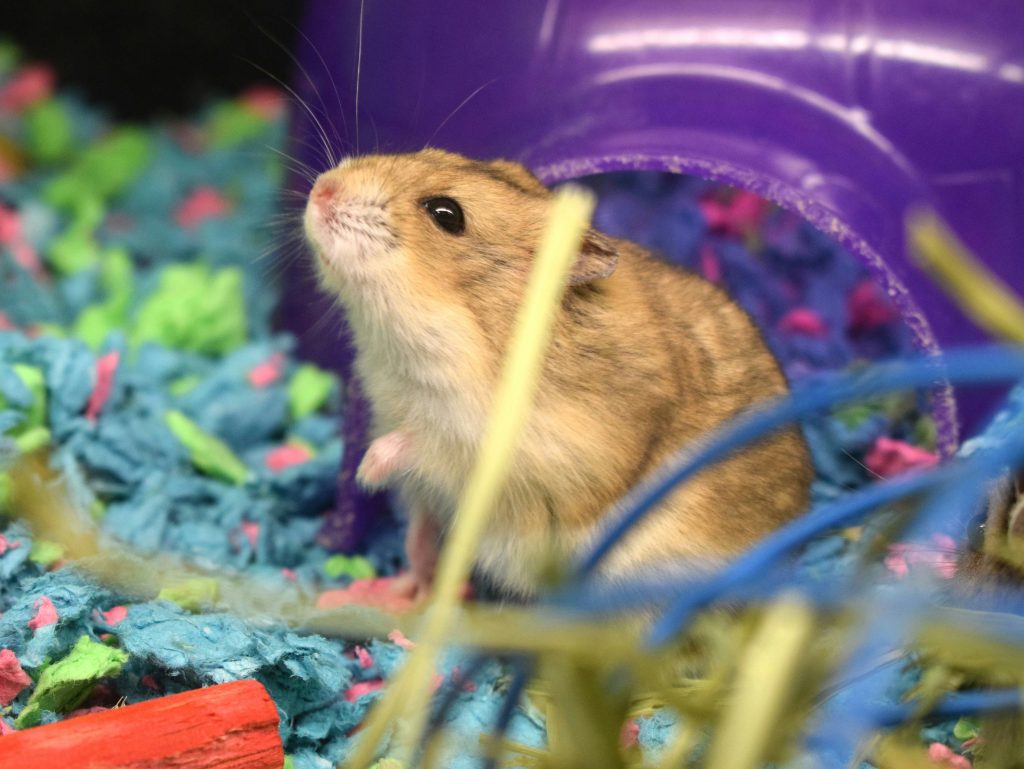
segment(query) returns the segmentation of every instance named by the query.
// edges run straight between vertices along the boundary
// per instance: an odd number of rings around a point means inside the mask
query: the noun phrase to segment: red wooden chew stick
[[[282,769],[284,756],[278,732],[279,717],[273,701],[260,683],[249,679],[183,693],[29,729],[0,737],[0,767],[15,769],[173,769]]]

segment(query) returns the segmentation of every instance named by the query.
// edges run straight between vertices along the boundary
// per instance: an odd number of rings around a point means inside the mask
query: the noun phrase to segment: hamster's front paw
[[[403,431],[392,431],[378,438],[371,443],[357,470],[356,480],[363,487],[369,489],[378,489],[386,485],[393,475],[408,468],[412,454],[411,436]]]

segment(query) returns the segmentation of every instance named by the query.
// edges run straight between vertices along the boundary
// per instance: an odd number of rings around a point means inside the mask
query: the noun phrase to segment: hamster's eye
[[[446,197],[435,197],[424,200],[422,205],[438,225],[447,232],[454,235],[462,234],[465,229],[465,221],[463,212],[459,204],[453,199]]]

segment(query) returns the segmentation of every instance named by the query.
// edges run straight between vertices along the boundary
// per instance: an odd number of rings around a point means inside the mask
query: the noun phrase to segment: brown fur
[[[958,565],[958,575],[962,583],[972,589],[982,591],[991,586],[1006,585],[1024,585],[1024,469],[1016,474],[1003,477],[989,492],[985,514],[984,535],[977,547],[965,549],[961,554]]]
[[[978,548],[967,548],[961,555],[958,565],[958,586],[964,593],[981,593],[1001,587],[1024,587],[1024,469],[1014,475],[1007,475],[990,491],[985,517],[984,535]],[[1024,722],[1021,714],[1010,713],[985,716],[982,720],[982,744],[975,765],[980,769],[990,767],[994,769],[1024,769]],[[1017,677],[1015,682],[1019,685],[1022,681]]]
[[[506,161],[480,162],[432,149],[414,154],[353,158],[320,178],[341,185],[331,201],[307,206],[306,230],[319,259],[323,284],[338,296],[353,329],[357,350],[356,366],[372,405],[375,435],[399,429],[409,433],[416,448],[412,464],[396,481],[414,510],[448,519],[475,457],[501,363],[550,204],[551,193],[523,167]],[[635,244],[589,232],[561,307],[538,393],[505,490],[481,548],[479,567],[511,592],[533,592],[541,559],[551,554],[564,559],[592,540],[607,513],[621,496],[673,454],[743,410],[787,391],[784,377],[753,322],[725,293],[697,276],[662,263]],[[634,573],[649,566],[724,559],[737,553],[805,508],[813,470],[800,432],[791,429],[756,445],[688,482],[618,548],[608,565],[608,573]],[[466,231],[457,237],[440,229],[421,206],[424,198],[452,197],[465,209]]]

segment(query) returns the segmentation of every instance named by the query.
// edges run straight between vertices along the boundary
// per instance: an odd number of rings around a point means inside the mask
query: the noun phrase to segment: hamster
[[[373,440],[357,476],[367,487],[394,487],[412,515],[407,543],[415,592],[428,586],[438,546],[475,460],[512,328],[553,196],[524,166],[504,160],[482,162],[433,148],[418,153],[352,157],[318,177],[308,198],[303,221],[323,288],[335,296],[346,314],[356,347],[355,369],[371,406]],[[786,379],[754,323],[722,290],[694,274],[666,264],[636,244],[587,230],[560,306],[532,412],[526,424],[506,484],[478,552],[477,571],[507,596],[529,597],[537,591],[542,563],[565,563],[595,539],[605,516],[622,496],[670,456],[744,410],[787,391]],[[614,549],[603,569],[611,578],[689,563],[719,564],[806,509],[813,472],[808,450],[797,428],[763,440],[684,484]]]
[[[999,479],[988,494],[984,511],[971,522],[967,546],[959,556],[956,588],[966,595],[983,594],[1003,588],[1024,588],[1024,467]],[[1024,769],[1024,724],[1019,713],[988,714],[981,719],[981,743],[975,766],[981,768]],[[1012,666],[1007,666],[1008,677],[1001,685],[1021,685],[1021,677]]]
[[[1011,584],[1024,585],[1024,469],[999,479],[988,494],[984,511],[972,521],[967,546],[961,554],[958,564],[958,576],[972,584],[980,586],[988,584]]]

